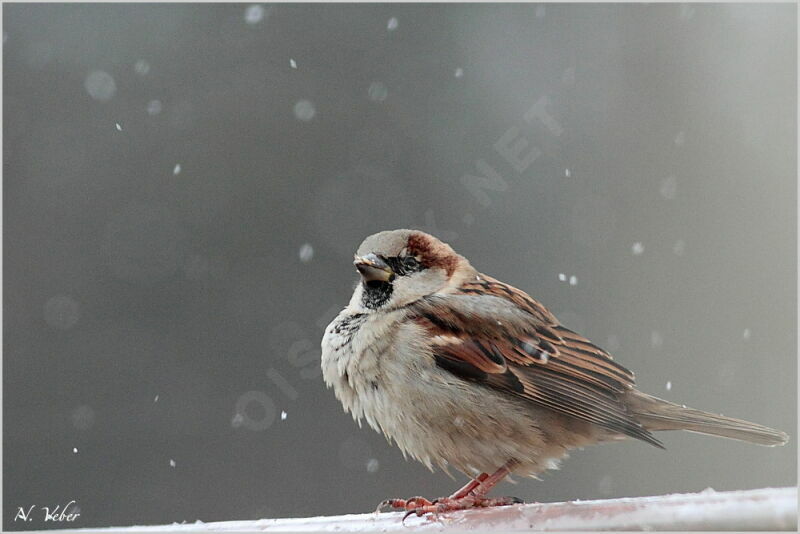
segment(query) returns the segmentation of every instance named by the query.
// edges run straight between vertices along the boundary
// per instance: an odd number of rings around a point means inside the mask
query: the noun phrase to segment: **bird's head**
[[[434,237],[421,231],[400,229],[401,230],[384,231],[367,237],[358,248],[355,257],[354,264],[361,276],[361,280],[355,291],[351,305],[364,308],[365,311],[398,308],[439,291],[450,283],[456,273],[468,265],[468,261],[456,253],[450,246]]]

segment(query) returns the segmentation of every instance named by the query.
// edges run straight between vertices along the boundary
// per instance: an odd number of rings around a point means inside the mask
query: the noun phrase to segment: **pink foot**
[[[499,506],[505,506],[524,503],[521,499],[514,497],[508,497],[490,498],[478,496],[474,494],[469,494],[465,496],[457,498],[444,498],[438,499],[429,504],[421,504],[412,508],[406,507],[407,512],[404,518],[412,515],[422,516],[429,513],[435,518],[440,514],[455,511],[476,508],[483,508]]]

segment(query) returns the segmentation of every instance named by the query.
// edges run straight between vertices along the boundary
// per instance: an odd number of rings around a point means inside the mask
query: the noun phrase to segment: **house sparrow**
[[[663,449],[652,431],[685,430],[773,446],[787,443],[787,434],[760,425],[689,408],[650,396],[635,389],[633,373],[612,359],[610,355],[584,337],[563,326],[545,307],[522,291],[477,271],[448,245],[421,231],[396,230],[377,233],[363,240],[353,263],[362,277],[347,307],[328,326],[323,337],[321,363],[324,379],[343,406],[359,423],[363,419],[428,468],[451,466],[469,476],[471,482],[449,497],[431,501],[424,498],[390,499],[381,503],[417,515],[522,502],[512,497],[487,498],[487,492],[510,473],[532,477],[556,465],[573,448],[632,437]]]

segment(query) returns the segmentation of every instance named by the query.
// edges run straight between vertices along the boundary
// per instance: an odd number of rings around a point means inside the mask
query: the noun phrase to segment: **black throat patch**
[[[375,281],[365,282],[367,283],[362,282],[364,289],[362,296],[362,303],[366,308],[373,309],[377,309],[386,303],[391,297],[393,289],[392,284],[388,282]]]

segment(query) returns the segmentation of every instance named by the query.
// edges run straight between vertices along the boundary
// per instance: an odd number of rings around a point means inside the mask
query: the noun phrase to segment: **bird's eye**
[[[418,270],[420,266],[419,262],[416,258],[411,256],[408,256],[403,259],[403,265],[407,271],[414,271]]]
[[[395,256],[393,257],[385,258],[386,262],[398,276],[402,276],[420,271],[424,269],[424,267],[414,256]]]

